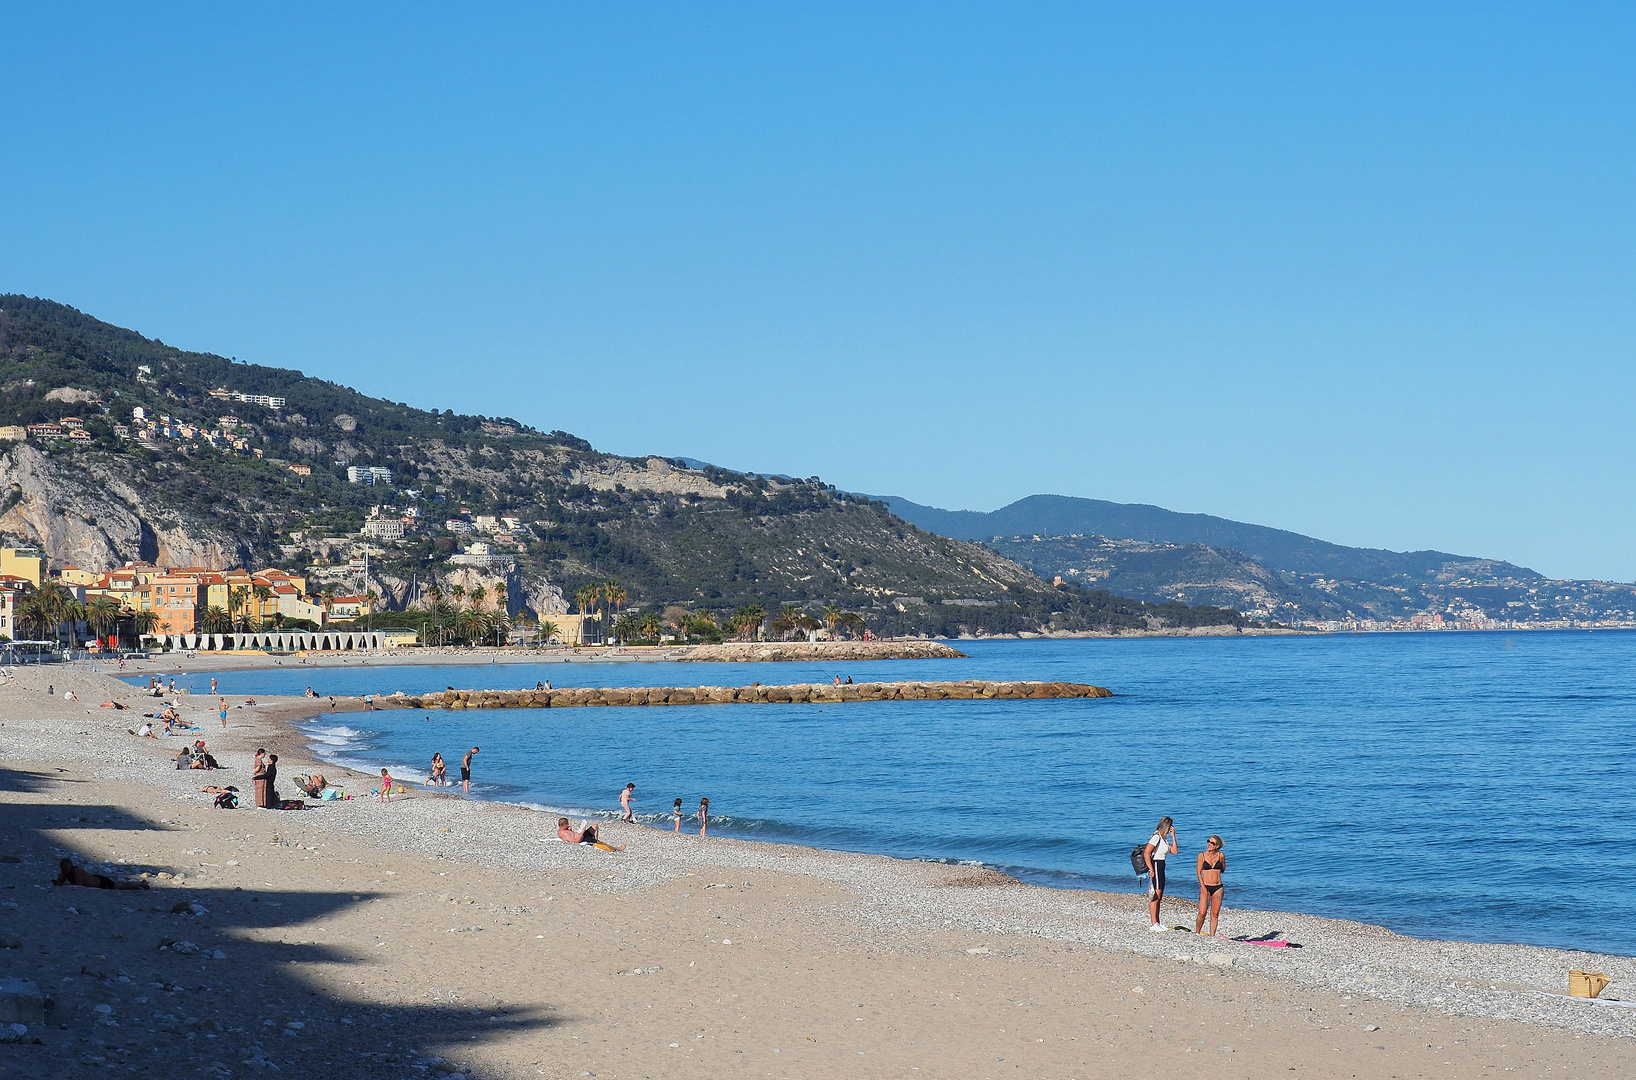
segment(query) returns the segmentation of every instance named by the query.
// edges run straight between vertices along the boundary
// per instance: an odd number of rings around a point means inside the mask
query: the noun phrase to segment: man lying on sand
[[[111,708],[117,710],[124,710],[129,707],[119,702],[110,700],[101,703],[100,708]]]
[[[573,844],[584,843],[605,851],[620,851],[625,850],[624,846],[612,846],[600,840],[595,827],[587,823],[582,831],[575,832],[570,826],[569,820],[565,817],[559,817],[558,838],[564,842]]]
[[[145,880],[130,882],[120,882],[106,876],[93,874],[76,866],[69,859],[65,858],[60,861],[60,874],[51,884],[58,886],[70,885],[80,887],[119,890],[147,890],[150,884]]]

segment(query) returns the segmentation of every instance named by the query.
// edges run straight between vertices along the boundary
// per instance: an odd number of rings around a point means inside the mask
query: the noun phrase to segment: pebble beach
[[[371,778],[321,771],[359,798],[285,812],[213,809],[203,783],[248,787],[250,752],[262,745],[280,755],[281,790],[316,767],[291,724],[312,711],[311,701],[271,698],[233,708],[223,733],[206,698],[179,699],[226,771],[174,771],[169,758],[183,742],[127,735],[158,702],[107,676],[73,666],[23,669],[0,689],[0,803],[7,822],[0,848],[0,978],[31,982],[50,1007],[0,1048],[0,1076],[81,1077],[90,1068],[212,1076],[391,1068],[396,1075],[545,1076],[1112,1076],[1205,1067],[1251,1076],[1468,1076],[1527,1069],[1611,1078],[1636,1072],[1636,959],[1525,946],[1417,940],[1366,925],[1293,913],[1235,910],[1229,888],[1223,935],[1295,942],[1300,949],[1147,930],[1145,896],[1035,888],[985,869],[690,835],[639,825],[603,825],[618,854],[559,843],[549,814],[415,787],[387,806],[367,797]],[[98,872],[149,883],[145,892],[50,888],[57,860],[65,855]],[[1596,1002],[1566,997],[1570,969],[1605,972],[1613,982]],[[1184,887],[1166,903],[1164,922],[1192,926],[1195,903]],[[98,708],[115,699],[135,711]]]

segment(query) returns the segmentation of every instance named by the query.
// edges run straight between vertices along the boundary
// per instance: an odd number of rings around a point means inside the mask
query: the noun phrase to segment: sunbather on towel
[[[582,831],[574,831],[566,817],[560,817],[559,822],[558,835],[560,840],[572,844],[585,843],[605,851],[620,851],[625,850],[624,846],[613,846],[601,841],[598,837],[596,828],[588,823]]]

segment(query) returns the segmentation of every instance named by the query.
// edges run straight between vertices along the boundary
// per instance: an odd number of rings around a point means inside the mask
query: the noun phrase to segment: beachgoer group
[[[1199,853],[1194,864],[1199,887],[1199,904],[1194,931],[1202,935],[1207,919],[1209,923],[1209,935],[1215,937],[1225,892],[1222,876],[1226,867],[1223,839],[1218,835],[1210,835],[1205,851]],[[1150,931],[1161,932],[1170,929],[1161,923],[1160,918],[1166,883],[1166,855],[1179,853],[1179,847],[1172,819],[1166,815],[1160,819],[1142,852],[1149,880],[1148,892],[1150,916]]]

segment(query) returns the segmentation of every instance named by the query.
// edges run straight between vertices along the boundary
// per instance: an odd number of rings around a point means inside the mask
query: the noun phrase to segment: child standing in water
[[[699,835],[702,837],[706,835],[709,810],[709,798],[704,796],[701,800],[696,816],[700,824]]]
[[[675,831],[679,836],[680,824],[684,817],[682,803],[682,799],[678,797],[674,801],[672,813],[675,827]]]

